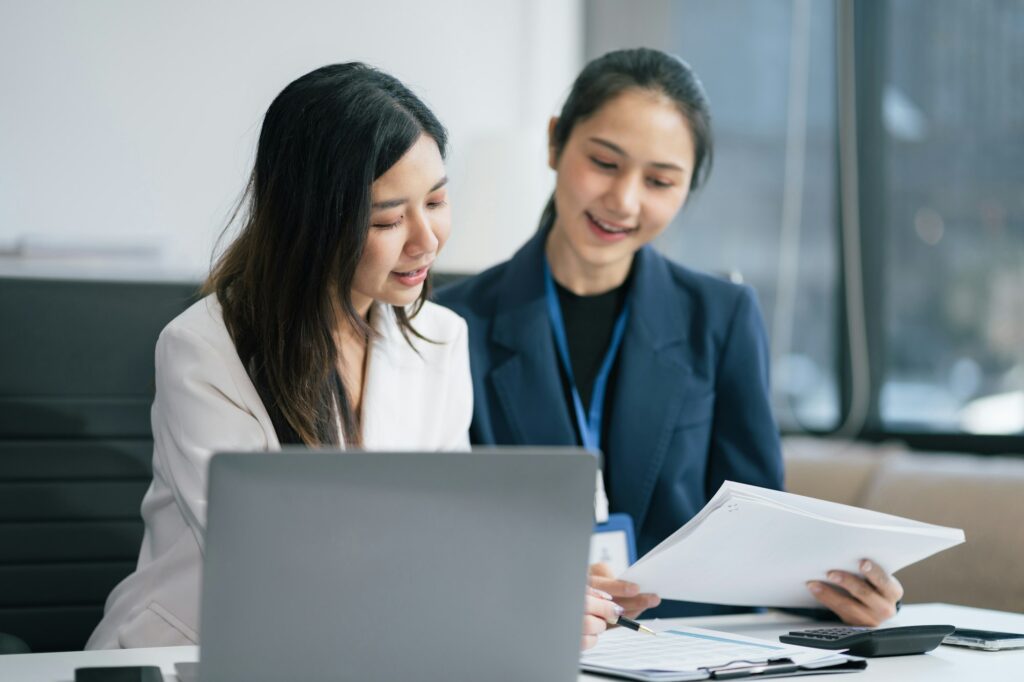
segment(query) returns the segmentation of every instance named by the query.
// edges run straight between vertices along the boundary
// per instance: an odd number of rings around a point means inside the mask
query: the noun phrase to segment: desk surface
[[[1024,650],[988,652],[944,646],[926,655],[870,659],[867,671],[840,678],[865,682],[924,680],[941,682],[947,680],[1002,680],[1021,679],[1024,666]],[[159,665],[164,672],[166,682],[176,682],[174,662],[195,661],[198,655],[198,647],[170,647],[149,649],[73,652],[0,656],[0,680],[18,680],[22,682],[72,682],[76,666]],[[941,604],[908,605],[889,625],[903,625],[949,623],[961,627],[1024,632],[1024,615]],[[803,627],[812,622],[787,614],[773,613],[681,619],[676,622],[772,640],[795,627]],[[581,674],[579,681],[609,679]],[[804,677],[799,679],[825,679],[824,675]]]

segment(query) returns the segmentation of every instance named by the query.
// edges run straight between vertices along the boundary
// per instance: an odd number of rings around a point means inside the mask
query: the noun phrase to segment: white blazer
[[[206,517],[207,469],[210,457],[215,451],[276,450],[280,445],[272,422],[236,351],[215,296],[208,296],[189,308],[164,328],[156,344],[156,393],[151,415],[154,442],[153,479],[140,507],[146,525],[137,568],[110,593],[103,618],[87,644],[87,650],[198,644],[199,602],[203,539]],[[469,448],[468,431],[473,408],[466,324],[457,314],[429,302],[412,321],[415,328],[436,345],[413,338],[416,351],[404,339],[390,307],[376,304],[371,319],[379,337],[371,341],[362,404],[363,442],[369,450],[440,450]]]

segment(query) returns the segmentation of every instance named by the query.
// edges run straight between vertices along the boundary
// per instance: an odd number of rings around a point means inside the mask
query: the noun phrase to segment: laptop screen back
[[[496,449],[465,453],[371,453],[292,450],[278,453],[221,454],[211,460],[201,619],[200,680],[575,680],[576,674],[596,467],[595,457],[575,449]]]

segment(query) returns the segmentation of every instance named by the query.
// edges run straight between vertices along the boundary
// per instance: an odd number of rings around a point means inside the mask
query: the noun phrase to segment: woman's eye
[[[442,200],[431,201],[427,203],[428,208],[433,209],[441,208],[447,205],[447,201],[442,199]]]
[[[591,157],[591,161],[598,167],[604,170],[612,170],[617,167],[615,163],[604,161],[595,157]]]
[[[372,227],[377,228],[383,230],[393,229],[397,227],[403,222],[404,215],[393,222],[389,223],[372,223]]]
[[[656,178],[649,178],[648,183],[654,187],[661,189],[673,187],[673,183],[664,181]]]

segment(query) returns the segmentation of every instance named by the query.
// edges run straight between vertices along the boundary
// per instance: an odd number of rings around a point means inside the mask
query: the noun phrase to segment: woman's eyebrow
[[[629,158],[629,154],[619,146],[608,140],[598,137],[592,137],[588,139],[594,143],[600,145],[621,156]],[[685,172],[683,168],[677,164],[668,162],[652,162],[647,165],[664,170],[671,170],[681,172]]]
[[[371,210],[381,210],[398,207],[408,202],[408,198],[396,198],[378,202],[374,202],[371,206]],[[436,191],[447,184],[449,180],[448,176],[444,176],[428,190],[428,194]]]

